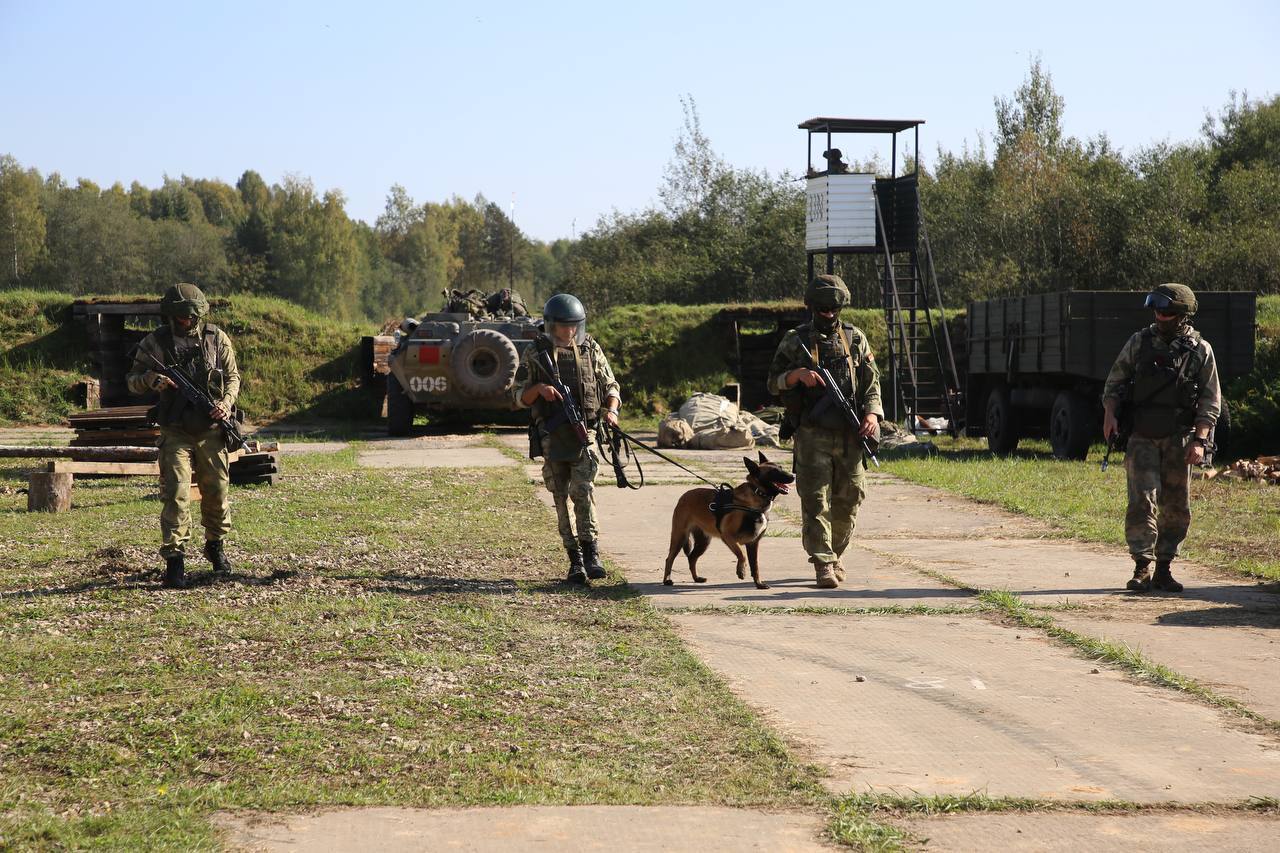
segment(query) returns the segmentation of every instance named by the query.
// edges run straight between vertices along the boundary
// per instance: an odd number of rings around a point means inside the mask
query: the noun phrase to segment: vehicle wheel
[[[1002,454],[1009,453],[1016,449],[1019,440],[1017,420],[1011,401],[1010,393],[1008,388],[1001,386],[992,389],[988,397],[986,409],[986,430],[988,447],[993,453]]]
[[[387,397],[387,426],[388,434],[392,436],[403,436],[410,434],[414,413],[414,403],[403,390],[398,380],[394,374],[388,374],[386,383]]]
[[[477,329],[464,336],[453,348],[450,360],[453,369],[455,385],[465,394],[475,397],[490,397],[507,391],[513,383],[519,364],[519,356],[513,342],[505,335],[494,329]]]
[[[1095,436],[1094,412],[1087,398],[1075,391],[1063,391],[1058,394],[1051,409],[1049,432],[1054,456],[1059,459],[1084,460]]]

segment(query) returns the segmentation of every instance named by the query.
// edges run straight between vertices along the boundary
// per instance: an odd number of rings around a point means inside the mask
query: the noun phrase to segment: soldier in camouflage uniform
[[[217,573],[230,573],[231,567],[225,554],[223,541],[230,529],[228,498],[229,463],[223,435],[215,421],[231,416],[241,383],[234,349],[227,333],[206,321],[210,304],[194,284],[180,283],[168,289],[160,303],[166,324],[143,339],[126,381],[132,394],[160,393],[156,416],[160,427],[161,512],[162,556],[167,560],[163,584],[172,588],[186,588],[184,553],[190,537],[189,495],[193,467],[201,495],[201,519],[205,535],[204,553]],[[211,417],[198,413],[170,379],[153,369],[141,353],[145,352],[167,365],[177,365],[217,403]]]
[[[593,430],[599,418],[616,427],[620,398],[619,386],[599,344],[585,333],[585,311],[579,299],[566,293],[552,296],[544,306],[544,330],[535,347],[526,348],[513,388],[514,400],[521,407],[532,407],[533,427],[542,454],[544,483],[554,497],[560,535],[569,559],[568,582],[581,583],[607,575],[599,559],[598,528],[592,487],[600,464],[593,446],[583,446],[570,422],[561,417],[560,394],[550,383],[536,357],[539,349],[550,354],[560,382],[569,389],[587,422],[588,433]],[[568,503],[572,501],[574,513],[571,520]]]
[[[1118,417],[1121,401],[1127,398],[1132,408],[1132,430],[1124,460],[1128,484],[1126,539],[1136,566],[1127,588],[1141,593],[1153,588],[1180,593],[1184,587],[1171,575],[1171,565],[1190,526],[1190,465],[1201,464],[1212,447],[1210,436],[1221,410],[1220,388],[1213,349],[1189,323],[1198,306],[1194,293],[1186,285],[1171,283],[1158,285],[1146,298],[1145,306],[1154,309],[1155,322],[1128,339],[1111,370],[1104,388],[1104,437],[1110,440],[1121,428]],[[1150,569],[1155,560],[1154,578]]]
[[[850,294],[844,282],[836,275],[818,275],[806,289],[805,303],[812,313],[812,321],[786,333],[776,352],[768,374],[769,392],[783,396],[794,427],[794,468],[802,510],[802,543],[815,569],[818,588],[835,588],[846,577],[840,559],[850,542],[859,506],[866,495],[861,437],[875,436],[884,413],[880,397],[879,374],[864,332],[839,319],[840,310],[850,303]],[[829,370],[861,418],[861,428],[855,433],[835,407],[819,403],[824,399],[821,376],[810,368],[802,350],[807,348]]]

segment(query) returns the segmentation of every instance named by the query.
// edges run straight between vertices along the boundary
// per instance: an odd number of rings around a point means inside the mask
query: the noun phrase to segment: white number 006
[[[448,391],[448,381],[447,377],[441,376],[414,376],[409,378],[409,386],[411,390],[415,392],[436,393],[444,393]]]

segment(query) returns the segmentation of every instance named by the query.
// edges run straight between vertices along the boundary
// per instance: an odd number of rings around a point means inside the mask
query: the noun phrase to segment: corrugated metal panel
[[[819,250],[834,248],[875,246],[875,231],[874,176],[869,174],[848,174],[844,175],[826,175],[809,179],[807,183],[806,227],[806,250]]]

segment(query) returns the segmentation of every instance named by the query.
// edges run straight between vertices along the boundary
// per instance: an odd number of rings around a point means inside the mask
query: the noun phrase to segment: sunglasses
[[[1156,310],[1162,310],[1167,309],[1172,305],[1173,301],[1170,297],[1162,293],[1155,292],[1148,294],[1144,303],[1144,307]]]

